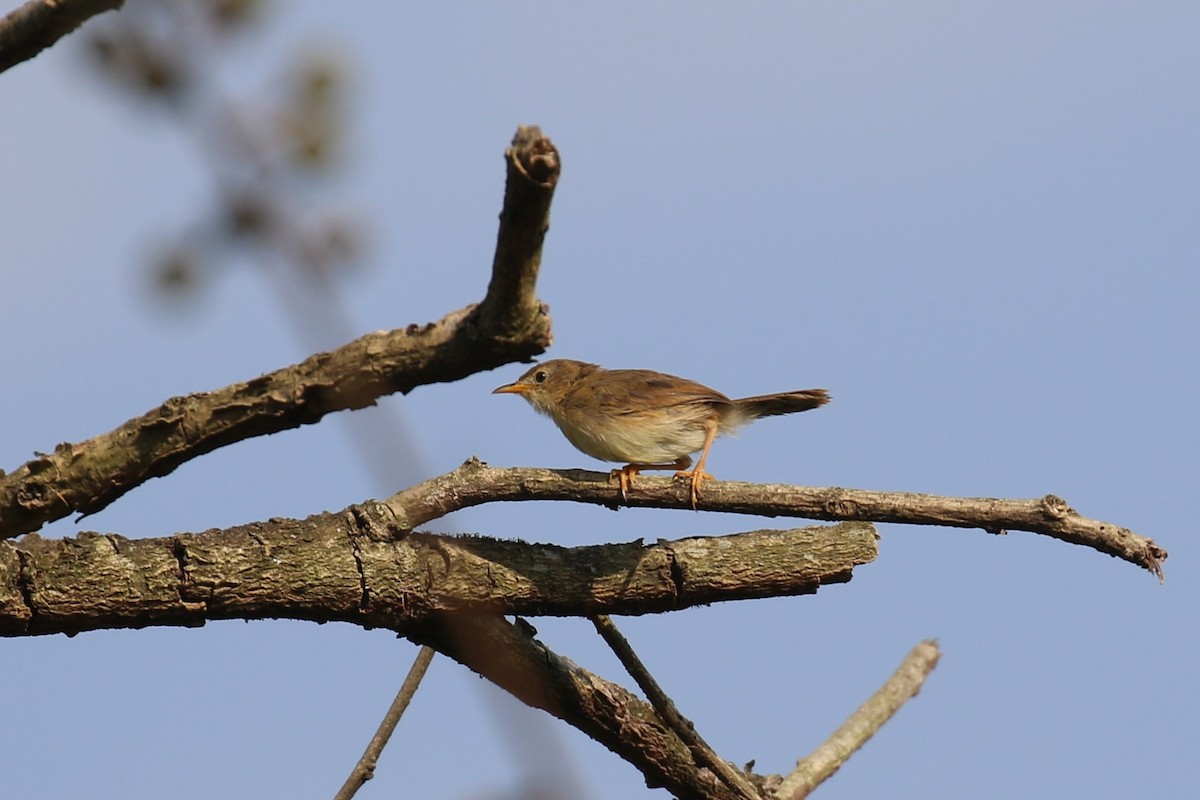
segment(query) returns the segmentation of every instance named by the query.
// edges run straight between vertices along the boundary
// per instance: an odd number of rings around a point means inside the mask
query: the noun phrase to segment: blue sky
[[[815,596],[720,605],[618,622],[651,669],[720,754],[785,773],[881,683],[916,641],[938,637],[945,656],[923,692],[822,789],[820,797],[1192,797],[1200,711],[1200,602],[1190,508],[1197,489],[1200,209],[1199,7],[1190,3],[802,3],[738,8],[713,4],[536,4],[363,8],[276,3],[270,23],[221,50],[216,80],[235,96],[269,86],[284,59],[317,48],[341,54],[355,85],[343,173],[297,203],[334,204],[369,221],[369,258],[310,311],[337,298],[355,334],[430,320],[483,296],[505,175],[501,153],[519,123],[541,124],[565,162],[539,284],[556,326],[552,355],[683,374],[734,396],[824,386],[835,400],[813,414],[765,420],[714,446],[709,468],[718,478],[1005,497],[1062,496],[1082,513],[1148,534],[1169,550],[1166,585],[1115,559],[1033,535],[883,526],[879,560]],[[97,79],[78,35],[0,77],[6,146],[0,152],[0,224],[7,254],[0,272],[0,452],[7,470],[61,441],[85,440],[173,396],[238,382],[342,342],[317,320],[300,332],[282,300],[279,267],[235,258],[188,307],[158,303],[145,286],[149,255],[214,202],[194,135]],[[0,641],[14,731],[0,758],[13,797],[107,797],[331,796],[361,751],[416,651],[385,632],[287,622],[225,623],[194,630],[129,631]],[[488,394],[524,370],[516,365],[450,385],[424,387],[371,410],[224,449],[136,490],[80,526],[64,520],[42,531],[52,537],[89,529],[147,537],[340,508],[452,468],[474,454],[493,464],[597,467],[519,400]],[[565,726],[525,711],[456,664],[438,658],[363,797],[515,798],[527,780],[575,781],[569,794],[597,799],[655,797],[633,769]],[[569,545],[743,531],[776,523],[721,515],[512,503],[459,513],[439,527]],[[607,677],[629,683],[586,621],[535,620],[549,646]],[[414,447],[370,468],[352,443],[399,419]]]

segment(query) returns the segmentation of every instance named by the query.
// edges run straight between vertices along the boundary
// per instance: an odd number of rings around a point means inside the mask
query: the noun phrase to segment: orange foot
[[[652,463],[632,463],[618,469],[610,470],[610,480],[614,478],[618,479],[620,500],[627,502],[628,489],[632,487],[634,477],[644,470],[685,470],[692,462],[691,458],[685,455],[671,463],[660,464]]]
[[[696,509],[699,497],[699,490],[701,485],[704,480],[714,480],[712,475],[702,470],[699,466],[692,470],[682,470],[675,473],[675,477],[682,477],[690,479],[690,494],[691,504],[694,510]]]
[[[610,475],[610,480],[614,478],[618,479],[620,500],[627,502],[628,489],[632,486],[633,478],[639,473],[640,469],[639,465],[630,464],[618,469],[611,470]]]

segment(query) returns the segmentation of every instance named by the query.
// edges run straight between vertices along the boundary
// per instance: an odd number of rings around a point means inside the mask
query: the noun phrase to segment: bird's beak
[[[530,388],[528,384],[513,383],[501,386],[492,391],[493,394],[508,393],[523,394],[527,393]]]

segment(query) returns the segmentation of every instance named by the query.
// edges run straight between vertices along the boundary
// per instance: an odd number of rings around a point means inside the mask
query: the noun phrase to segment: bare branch
[[[197,626],[209,620],[280,618],[347,622],[405,633],[413,624],[433,616],[470,613],[575,616],[603,613],[635,614],[660,612],[720,601],[813,593],[823,584],[849,581],[853,567],[873,560],[877,553],[873,527],[859,523],[783,531],[756,531],[726,536],[568,548],[471,536],[448,536],[397,531],[386,508],[375,504],[298,520],[277,519],[223,530],[138,540],[92,533],[51,541],[31,534],[18,541],[0,541],[0,635],[17,636],[158,625]]]
[[[561,159],[552,142],[535,126],[520,126],[506,154],[508,169],[506,189],[493,265],[493,274],[486,298],[480,305],[480,323],[501,340],[511,337],[524,341],[530,334],[529,325],[544,313],[536,297],[535,290],[541,261],[543,241],[549,227],[549,210],[555,187],[561,170]]]
[[[494,682],[530,706],[541,709],[573,725],[643,772],[648,786],[665,788],[681,800],[743,800],[708,770],[697,764],[686,746],[649,705],[618,685],[604,680],[555,653],[532,637],[537,633],[523,620],[514,625],[500,618],[467,616],[419,627],[409,638],[428,644]]]
[[[1119,526],[1081,516],[1054,494],[1037,499],[961,498],[902,492],[888,492],[832,487],[815,487],[706,481],[697,509],[773,517],[782,516],[824,520],[844,520],[976,528],[998,534],[1013,530],[1032,532],[1094,549],[1145,568],[1163,580],[1161,563],[1168,553],[1150,539]],[[453,471],[394,495],[385,503],[411,527],[462,508],[495,501],[553,500],[591,503],[617,508],[618,491],[606,472],[525,468],[492,468],[473,458]],[[641,476],[629,492],[627,506],[692,509],[687,482],[658,477]]]
[[[478,306],[468,306],[430,324],[368,334],[332,352],[317,354],[300,363],[223,389],[175,398],[110,432],[81,443],[57,445],[53,453],[40,455],[8,475],[0,474],[0,537],[17,536],[74,512],[95,513],[145,481],[168,474],[186,461],[232,443],[317,422],[328,413],[371,406],[379,397],[436,382],[449,382],[511,362],[528,360],[544,350],[551,342],[549,316],[533,295],[545,217],[557,172],[544,166],[534,189],[525,188],[519,172],[510,169],[499,239],[508,256],[497,255],[488,297]],[[558,164],[544,153],[554,148],[546,138],[535,137],[525,144],[538,154],[535,158],[516,146],[505,152],[511,163],[523,159]],[[520,212],[524,202],[535,203],[534,212]],[[482,313],[503,303],[509,311]],[[526,242],[524,249],[506,243]]]
[[[744,800],[759,800],[760,795],[744,776],[718,755],[696,730],[694,724],[680,713],[675,704],[645,667],[628,642],[607,615],[594,615],[592,620],[597,631],[607,643],[646,696],[654,710],[687,746],[698,763],[712,770],[732,790]]]
[[[776,791],[776,797],[782,800],[801,800],[809,795],[811,791],[831,776],[897,712],[902,705],[917,694],[928,676],[937,665],[940,655],[936,641],[929,640],[916,645],[887,682],[822,744],[812,754],[798,762],[796,769],[783,780]]]
[[[79,27],[92,16],[106,11],[120,9],[125,0],[31,0],[0,19],[0,72],[33,57]]]
[[[128,540],[116,535],[85,534],[56,541],[32,535],[0,543],[0,635],[11,636],[155,625],[199,626],[211,619],[281,618],[349,621],[367,627],[386,627],[449,654],[525,701],[572,723],[638,767],[652,785],[664,785],[679,797],[727,800],[738,797],[694,761],[690,751],[650,708],[618,686],[601,680],[545,649],[492,613],[547,614],[646,613],[729,599],[811,593],[823,583],[848,581],[852,567],[876,556],[876,537],[870,525],[855,523],[793,531],[758,531],[722,537],[572,548],[401,532],[384,505],[374,504],[300,521],[284,520],[158,539]]]
[[[367,781],[374,777],[374,770],[381,752],[387,744],[401,717],[408,706],[435,654],[435,650],[428,646],[422,646],[406,678],[366,749],[343,785],[333,800],[350,800]]]

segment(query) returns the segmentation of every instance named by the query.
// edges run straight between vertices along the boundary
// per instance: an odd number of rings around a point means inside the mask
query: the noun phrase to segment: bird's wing
[[[596,381],[592,388],[592,399],[603,412],[616,415],[627,415],[641,413],[651,410],[690,405],[726,405],[732,402],[727,396],[696,382],[648,370],[613,370],[604,372],[602,380]]]

